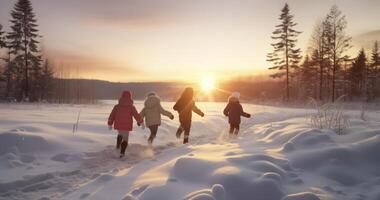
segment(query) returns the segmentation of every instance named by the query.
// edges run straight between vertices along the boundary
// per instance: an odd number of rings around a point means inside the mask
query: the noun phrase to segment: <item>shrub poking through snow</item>
[[[364,121],[367,121],[366,116],[366,106],[364,103],[361,108],[361,110],[360,119]]]
[[[310,117],[310,122],[312,127],[322,129],[327,129],[332,130],[338,134],[343,134],[345,129],[349,128],[349,121],[344,115],[344,106],[341,102],[341,101],[344,96],[340,96],[334,103],[328,103],[320,105],[318,103],[315,99],[311,98],[310,102],[313,104],[317,112]]]

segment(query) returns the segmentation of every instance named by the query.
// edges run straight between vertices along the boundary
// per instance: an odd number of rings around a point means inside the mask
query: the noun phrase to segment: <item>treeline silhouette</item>
[[[296,47],[297,43],[297,37],[302,32],[295,30],[296,23],[294,16],[290,14],[290,10],[287,3],[282,10],[279,18],[281,23],[277,25],[272,37],[275,42],[271,44],[273,47],[273,52],[268,54],[268,61],[274,65],[268,69],[277,71],[271,76],[274,78],[281,78],[285,77],[285,94],[282,96],[288,101],[293,100],[300,100],[312,97],[320,101],[330,101],[334,102],[339,96],[346,100],[364,101],[368,102],[377,100],[380,96],[380,64],[379,47],[377,41],[373,41],[373,47],[370,58],[367,57],[364,49],[361,50],[356,57],[351,57],[347,54],[352,47],[351,42],[351,38],[346,32],[348,24],[344,15],[336,5],[333,5],[323,20],[317,22],[310,38],[310,43],[302,62],[301,49]]]
[[[54,82],[53,96],[54,98],[49,101],[59,103],[93,103],[98,101],[96,100],[115,100],[119,98],[121,93],[125,90],[129,90],[132,92],[133,98],[137,100],[141,100],[145,98],[148,93],[154,91],[158,93],[163,99],[169,101],[173,101],[186,85],[187,84],[177,83],[154,82],[134,83],[121,83],[98,80],[80,79],[55,79]]]
[[[220,83],[217,89],[210,94],[205,94],[198,90],[198,99],[203,100],[224,101],[232,91],[239,91],[244,99],[248,101],[263,101],[273,99],[296,102],[303,101],[311,97],[320,101],[334,101],[338,98],[348,101],[377,101],[380,97],[380,59],[378,42],[374,40],[370,55],[363,48],[357,56],[349,57],[349,51],[352,47],[351,38],[346,31],[348,24],[344,15],[336,5],[332,6],[323,19],[317,22],[311,35],[309,47],[302,52],[297,46],[298,36],[303,32],[296,30],[296,17],[291,14],[289,5],[285,4],[279,17],[280,23],[276,25],[271,38],[275,41],[271,44],[273,51],[267,55],[268,60],[272,65],[269,69],[275,72],[271,76],[274,80],[255,80],[248,77],[244,79],[235,79]],[[17,0],[10,14],[10,24],[9,31],[4,31],[0,24],[0,49],[5,49],[6,55],[1,58],[3,64],[0,76],[0,97],[8,100],[27,101],[43,101],[59,103],[92,103],[99,99],[116,99],[122,90],[129,89],[133,91],[138,99],[144,98],[146,93],[156,90],[164,100],[173,100],[187,84],[183,83],[114,83],[105,81],[78,79],[70,79],[70,69],[65,69],[61,66],[52,66],[41,52],[40,43],[41,37],[38,32],[38,24],[30,0]]]
[[[154,91],[165,101],[175,101],[179,96],[185,87],[192,86],[196,92],[196,98],[200,101],[226,101],[229,95],[235,91],[239,91],[242,96],[242,101],[247,102],[253,101],[258,102],[272,99],[274,100],[282,97],[283,83],[278,81],[266,80],[253,81],[248,78],[244,79],[221,82],[211,93],[206,93],[192,83],[174,82],[137,82],[123,83],[98,80],[80,79],[53,79],[53,88],[51,96],[55,97],[48,101],[56,103],[77,103],[81,104],[86,103],[93,103],[98,101],[96,100],[115,100],[119,98],[123,90],[131,90],[134,99],[139,100],[145,99],[148,93]]]

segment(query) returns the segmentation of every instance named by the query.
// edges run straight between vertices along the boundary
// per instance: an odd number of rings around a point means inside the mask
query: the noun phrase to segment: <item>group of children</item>
[[[170,112],[164,109],[161,105],[159,96],[153,92],[149,93],[144,103],[144,107],[139,114],[133,103],[132,94],[128,91],[124,91],[121,96],[117,105],[115,105],[108,119],[108,124],[110,131],[113,128],[118,131],[116,146],[117,149],[120,149],[120,158],[124,157],[126,149],[128,145],[129,132],[133,130],[133,117],[136,121],[138,126],[148,127],[150,131],[150,135],[147,143],[152,144],[158,130],[158,128],[161,124],[161,115],[164,115],[168,117],[172,120],[174,119],[174,115]],[[188,86],[183,92],[173,107],[174,110],[178,112],[180,125],[176,133],[176,137],[180,138],[182,133],[184,133],[183,143],[185,144],[189,142],[189,137],[192,119],[192,112],[194,112],[202,117],[205,115],[195,104],[194,97],[194,89]],[[230,129],[229,133],[232,135],[237,135],[240,127],[240,117],[243,116],[249,118],[250,114],[244,112],[239,100],[241,94],[234,92],[229,98],[228,103],[223,113],[229,118]]]

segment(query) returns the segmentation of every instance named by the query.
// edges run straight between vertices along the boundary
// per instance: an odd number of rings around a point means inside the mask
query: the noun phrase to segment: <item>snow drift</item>
[[[132,134],[126,158],[121,160],[117,158],[117,153],[114,149],[115,135],[110,134],[106,129],[105,122],[112,105],[106,103],[96,106],[8,105],[1,105],[1,111],[5,113],[0,119],[0,167],[0,199],[78,199],[155,200],[160,199],[171,200],[241,200],[258,198],[268,200],[296,200],[363,199],[375,200],[380,199],[380,170],[380,113],[375,111],[367,113],[367,121],[360,120],[360,111],[347,111],[345,116],[350,122],[351,126],[345,130],[345,135],[338,135],[331,130],[317,129],[310,125],[309,120],[312,110],[266,107],[267,106],[244,105],[246,110],[254,116],[250,119],[244,119],[239,137],[230,139],[227,135],[227,123],[221,112],[224,104],[210,103],[198,104],[207,113],[205,118],[195,118],[191,133],[189,145],[181,145],[174,135],[178,122],[165,119],[152,150],[146,144],[147,130],[136,129]],[[79,109],[82,113],[77,133],[73,134],[71,130]],[[165,108],[170,109],[172,103],[164,103]],[[142,108],[139,102],[136,107]]]

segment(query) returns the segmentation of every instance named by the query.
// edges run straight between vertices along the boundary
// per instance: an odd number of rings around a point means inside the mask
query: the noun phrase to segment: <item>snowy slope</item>
[[[137,128],[131,136],[127,157],[122,160],[118,159],[114,146],[116,133],[108,131],[105,123],[113,102],[105,102],[99,105],[72,106],[64,105],[0,105],[0,199],[137,199],[141,200],[160,199],[170,200],[187,199],[199,200],[212,199],[240,200],[249,199],[287,200],[316,199],[380,199],[380,153],[380,113],[375,111],[367,113],[366,121],[361,120],[358,111],[346,112],[350,117],[351,126],[344,135],[337,135],[331,131],[315,129],[309,126],[308,117],[313,110],[279,108],[251,105],[243,105],[247,111],[253,114],[252,118],[243,120],[240,136],[235,139],[226,138],[228,125],[225,117],[220,114],[225,104],[215,103],[201,103],[197,105],[207,113],[205,118],[195,117],[190,138],[190,145],[182,145],[174,136],[178,121],[165,118],[152,150],[146,146],[148,131]],[[72,130],[80,109],[80,121],[77,133]],[[170,109],[173,103],[164,103],[165,108]],[[141,101],[136,106],[141,110]]]

